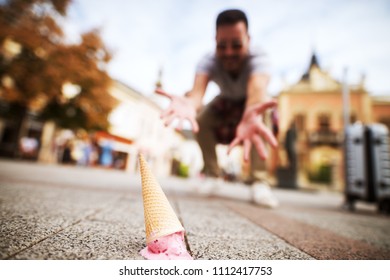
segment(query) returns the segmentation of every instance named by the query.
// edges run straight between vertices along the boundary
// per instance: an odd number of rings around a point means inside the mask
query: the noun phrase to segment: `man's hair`
[[[221,12],[217,17],[216,24],[216,28],[223,25],[231,25],[235,24],[239,22],[244,22],[245,26],[248,31],[248,20],[246,15],[243,11],[236,9],[229,9],[231,10],[226,10]]]

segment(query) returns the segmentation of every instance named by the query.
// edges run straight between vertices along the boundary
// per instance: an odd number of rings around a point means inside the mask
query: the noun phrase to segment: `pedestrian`
[[[267,98],[266,91],[269,80],[268,66],[266,54],[260,50],[254,50],[250,48],[250,37],[248,31],[248,19],[243,11],[235,9],[222,11],[218,16],[216,22],[216,47],[214,52],[206,55],[198,64],[194,81],[193,88],[183,96],[174,96],[161,89],[156,89],[156,93],[166,96],[171,100],[169,107],[160,115],[167,125],[171,124],[174,119],[178,119],[178,129],[182,129],[183,120],[189,120],[195,133],[202,152],[204,163],[203,171],[208,183],[202,184],[219,186],[221,182],[220,177],[222,173],[218,164],[216,152],[217,143],[229,144],[228,153],[237,145],[243,144],[244,158],[247,162],[250,158],[251,165],[249,177],[246,181],[252,185],[254,200],[260,192],[262,197],[257,203],[272,207],[276,206],[278,202],[271,192],[268,184],[265,179],[265,161],[267,154],[266,141],[274,148],[278,145],[272,132],[265,124],[262,118],[266,110],[276,107],[276,102]],[[203,97],[210,81],[214,82],[219,86],[220,92],[208,105],[202,106]]]
[[[112,140],[108,139],[106,139],[102,141],[101,145],[101,149],[102,151],[100,159],[101,161],[100,163],[103,167],[110,168],[113,166],[113,144]]]
[[[63,146],[62,160],[60,161],[64,164],[71,164],[73,163],[72,152],[72,144],[70,139],[66,140]]]
[[[296,131],[296,126],[295,121],[292,121],[286,133],[285,138],[284,145],[287,155],[288,163],[288,167],[291,171],[296,172],[297,168],[297,164],[296,145],[296,136],[297,138]]]
[[[21,157],[27,159],[33,160],[36,159],[38,152],[39,144],[39,140],[38,142],[37,138],[25,136],[20,139],[20,147]]]
[[[85,134],[81,135],[77,142],[77,148],[79,151],[79,157],[77,161],[77,164],[81,166],[89,166],[91,163],[92,148],[92,144],[88,134]]]
[[[90,166],[97,166],[100,164],[101,160],[102,149],[101,148],[98,142],[96,135],[92,135],[91,144]]]

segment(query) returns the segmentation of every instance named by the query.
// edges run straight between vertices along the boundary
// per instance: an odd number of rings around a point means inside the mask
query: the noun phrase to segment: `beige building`
[[[172,159],[177,148],[183,141],[183,136],[170,127],[165,127],[160,117],[161,108],[149,98],[143,95],[132,88],[118,81],[114,81],[110,93],[119,101],[119,105],[113,110],[109,117],[110,127],[109,132],[114,135],[119,136],[132,141],[132,145],[122,145],[120,149],[127,154],[126,170],[130,172],[137,172],[137,157],[140,152],[144,155],[156,176],[165,176],[171,174],[171,167]]]
[[[337,189],[343,189],[343,159],[342,150],[344,125],[343,124],[343,100],[342,93],[343,87],[342,83],[332,78],[328,73],[321,69],[315,54],[313,54],[307,71],[297,83],[285,87],[278,96],[280,124],[279,140],[281,144],[279,150],[272,163],[273,168],[287,165],[287,158],[283,143],[286,137],[286,133],[293,122],[295,126],[296,136],[295,149],[297,154],[299,174],[299,185],[306,185],[309,181],[326,183]],[[367,124],[380,122],[390,127],[390,97],[373,97],[366,90],[364,84],[364,77],[358,85],[348,85],[350,100],[350,118],[352,122],[359,121]]]

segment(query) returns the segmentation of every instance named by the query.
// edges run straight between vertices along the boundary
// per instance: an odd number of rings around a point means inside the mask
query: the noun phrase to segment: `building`
[[[342,95],[343,87],[342,83],[334,79],[320,67],[317,56],[313,53],[308,69],[297,83],[285,87],[278,96],[280,123],[279,140],[281,144],[276,159],[273,164],[277,166],[286,166],[288,161],[285,147],[287,132],[292,127],[295,131],[296,139],[294,145],[296,153],[300,181],[300,185],[304,185],[310,181],[330,184],[336,189],[343,189],[343,157],[342,150],[344,125],[343,124],[343,100]],[[372,123],[384,123],[390,130],[390,97],[372,97],[364,87],[364,76],[358,85],[348,85],[350,100],[350,118],[352,122],[359,121],[367,124]]]
[[[137,157],[139,153],[143,154],[156,176],[165,176],[171,174],[171,166],[172,160],[178,148],[185,139],[171,127],[165,127],[160,118],[161,108],[149,98],[132,88],[119,81],[114,81],[110,93],[115,98],[119,101],[119,105],[113,110],[109,117],[110,125],[109,133],[130,140],[133,144],[125,145],[121,145],[117,144],[117,149],[126,154],[126,170],[130,172],[137,172]]]
[[[171,174],[172,158],[177,152],[184,140],[183,136],[172,128],[164,126],[160,118],[161,108],[149,98],[119,81],[114,80],[109,92],[119,103],[112,111],[109,117],[110,126],[108,131],[97,131],[90,134],[100,147],[107,144],[111,144],[114,157],[113,167],[133,173],[138,172],[137,159],[139,153],[143,153],[156,176],[165,176]],[[83,130],[73,131],[60,128],[52,121],[39,121],[33,113],[28,112],[27,117],[23,119],[18,119],[6,116],[8,111],[15,113],[15,108],[6,103],[2,102],[0,106],[1,115],[0,120],[0,156],[15,157],[48,163],[54,163],[61,162],[63,146],[66,141],[72,141],[73,146],[82,146],[87,133]],[[77,163],[83,149],[73,148],[72,157]],[[26,145],[26,152],[22,155],[21,143]]]

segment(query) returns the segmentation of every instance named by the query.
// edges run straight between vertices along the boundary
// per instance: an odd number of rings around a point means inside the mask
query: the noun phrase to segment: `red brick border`
[[[288,243],[306,253],[317,259],[328,260],[374,260],[378,259],[385,260],[390,260],[390,251],[382,250],[365,242],[351,239],[321,228],[290,218],[285,217],[272,210],[261,208],[248,204],[229,202],[224,203],[230,209],[274,234]]]

